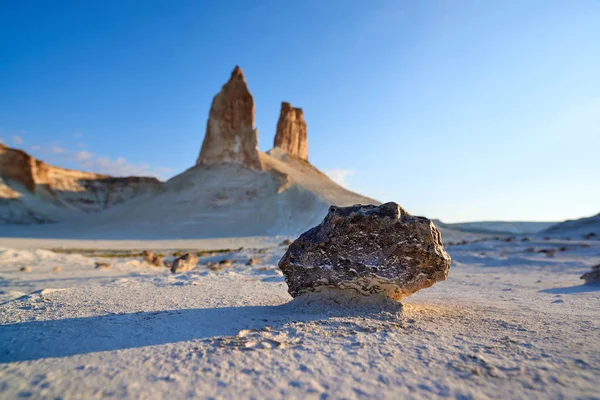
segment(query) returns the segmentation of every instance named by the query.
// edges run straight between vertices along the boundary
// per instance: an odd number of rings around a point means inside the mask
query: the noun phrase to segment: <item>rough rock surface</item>
[[[173,273],[180,273],[192,270],[197,264],[199,260],[197,256],[191,253],[187,253],[182,256],[174,260],[172,264],[171,271]]]
[[[211,106],[204,141],[196,165],[206,165],[228,163],[242,164],[256,170],[261,170],[257,144],[257,131],[254,127],[254,100],[248,89],[242,70],[236,65],[229,80],[214,98]]]
[[[274,148],[280,148],[290,154],[298,157],[304,160],[308,160],[307,126],[303,116],[303,112],[301,108],[295,108],[289,103],[282,101],[279,119],[277,125],[277,129],[274,141]]]
[[[600,284],[600,264],[593,266],[591,271],[586,273],[581,276],[581,279],[585,280],[586,285],[587,284]]]
[[[288,285],[288,292],[294,297],[311,292],[333,289],[353,289],[364,295],[384,294],[391,298],[399,300],[446,278],[448,273],[451,261],[443,246],[440,232],[429,219],[410,215],[396,203],[390,202],[380,206],[370,205],[357,205],[349,207],[331,207],[322,223],[306,232],[291,244],[279,263]]]

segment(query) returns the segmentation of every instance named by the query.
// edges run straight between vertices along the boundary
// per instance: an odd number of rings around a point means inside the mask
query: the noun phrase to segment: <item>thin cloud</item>
[[[30,147],[32,149],[30,150],[37,151],[41,150],[41,146],[38,145],[35,145]]]
[[[79,132],[75,132],[71,135],[76,138],[83,137],[83,133]]]
[[[66,149],[55,146],[52,146],[50,149],[51,152],[55,154],[59,154],[66,153],[67,151]]]
[[[16,135],[12,137],[12,140],[13,144],[18,145],[24,144],[23,143],[24,141],[22,137],[17,135]]]
[[[351,176],[355,174],[355,171],[351,170],[343,169],[331,169],[324,172],[335,182],[340,185],[347,188],[349,185],[347,179]]]

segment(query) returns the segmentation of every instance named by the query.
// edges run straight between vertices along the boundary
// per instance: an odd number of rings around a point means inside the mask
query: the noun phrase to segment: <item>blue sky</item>
[[[558,220],[600,213],[600,0],[492,1],[198,1],[0,1],[0,139],[55,165],[115,174],[153,174],[166,179],[193,165],[201,145],[210,103],[237,63],[242,67],[255,101],[260,150],[271,148],[281,100],[304,109],[309,135],[309,158],[313,164],[340,180],[350,189],[383,201],[396,201],[413,213],[447,221],[492,220]]]

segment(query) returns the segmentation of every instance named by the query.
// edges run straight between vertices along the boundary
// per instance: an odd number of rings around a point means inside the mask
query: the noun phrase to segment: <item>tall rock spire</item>
[[[288,153],[304,160],[308,160],[307,128],[302,109],[292,107],[290,103],[282,102],[279,119],[277,125],[277,129],[274,141],[274,147],[282,149]]]
[[[261,166],[257,146],[257,131],[254,127],[254,100],[248,89],[242,70],[236,65],[229,80],[214,98],[210,109],[205,136],[196,165],[206,165],[228,163],[241,164],[253,169],[260,170]]]

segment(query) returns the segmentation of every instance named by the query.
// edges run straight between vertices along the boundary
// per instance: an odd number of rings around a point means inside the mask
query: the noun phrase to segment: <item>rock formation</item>
[[[289,293],[294,297],[307,293],[333,289],[350,289],[364,295],[384,294],[391,298],[399,300],[446,278],[449,270],[451,261],[443,246],[440,232],[429,219],[410,215],[396,203],[390,202],[380,206],[368,205],[357,205],[349,207],[331,207],[322,223],[306,232],[293,242],[278,264],[285,276]]]
[[[28,207],[42,202],[64,211],[64,216],[78,212],[96,212],[130,200],[140,195],[155,192],[160,188],[161,183],[158,179],[150,177],[113,177],[106,175],[73,170],[53,166],[36,159],[23,151],[0,144],[0,223],[17,223],[52,222],[57,220],[56,215],[44,215],[49,209],[45,206],[39,212]],[[27,201],[31,196],[37,200]]]
[[[592,270],[582,275],[580,278],[584,280],[586,284],[600,284],[600,264],[599,264],[592,267]]]
[[[241,69],[236,65],[229,80],[214,98],[211,106],[204,141],[196,165],[206,165],[228,163],[241,164],[251,169],[262,170],[257,147],[257,131],[254,127],[254,103],[252,95],[249,91]]]
[[[307,128],[302,109],[292,107],[290,103],[282,102],[279,119],[277,125],[277,129],[274,141],[274,148],[280,148],[290,154],[307,161],[308,159]]]
[[[180,273],[192,270],[194,268],[195,268],[198,262],[198,257],[191,253],[187,253],[182,256],[174,260],[172,265],[171,272],[174,273]]]

